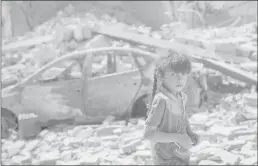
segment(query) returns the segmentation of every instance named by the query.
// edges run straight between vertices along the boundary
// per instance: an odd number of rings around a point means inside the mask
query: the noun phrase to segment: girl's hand
[[[189,134],[190,139],[191,137],[192,143],[195,147],[198,143],[199,145],[200,140],[200,136],[199,135],[195,133],[191,133],[192,134]]]
[[[188,137],[190,136],[185,135],[181,135],[178,137],[178,141],[177,142],[186,149],[188,149],[192,148],[192,142],[190,138]]]

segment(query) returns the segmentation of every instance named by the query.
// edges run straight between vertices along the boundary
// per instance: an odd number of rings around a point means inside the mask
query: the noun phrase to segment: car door
[[[105,74],[89,79],[88,102],[86,102],[90,105],[86,111],[86,115],[97,118],[104,118],[107,116],[112,115],[118,117],[124,116],[124,115],[129,108],[132,101],[140,88],[141,82],[141,75],[138,68],[135,66],[133,58],[129,54],[125,55],[117,54],[115,56],[115,62],[116,66],[115,67],[116,71],[113,73],[109,73]],[[109,64],[109,58],[106,58],[107,62],[105,65]],[[130,66],[131,64],[131,67],[126,68],[125,65]],[[126,65],[125,59],[129,62]],[[111,67],[106,66],[106,70]]]
[[[50,68],[41,75],[49,73],[52,75],[52,78],[45,79],[44,81],[40,81],[37,84],[26,87],[23,92],[23,104],[26,110],[37,112],[37,114],[40,114],[42,118],[51,119],[65,119],[70,118],[79,117],[85,114],[84,106],[85,104],[85,99],[83,95],[84,88],[83,83],[84,78],[82,74],[82,66],[81,62],[85,59],[86,53],[80,59],[74,57],[79,54],[75,53],[74,54],[73,60],[68,60],[71,58],[65,58],[66,60],[62,60],[56,64],[52,68],[58,67],[63,69],[63,71],[57,72],[55,76],[53,76],[53,72]],[[88,41],[84,48],[85,49],[103,47],[111,46],[108,39],[102,35],[97,35],[92,39]],[[36,96],[35,98],[32,96]]]
[[[73,77],[72,73],[61,73],[69,66],[74,62],[69,62],[65,65],[62,65],[58,67],[52,67],[48,69],[43,73],[39,77],[34,83],[29,85],[25,87],[22,93],[21,100],[22,105],[25,112],[33,112],[40,116],[41,121],[47,121],[50,119],[68,119],[73,117],[82,115],[81,108],[83,102],[81,92],[81,82],[80,76]],[[77,66],[77,74],[81,75],[80,71],[79,64],[75,64],[73,68],[75,70]],[[72,69],[68,72],[73,71]]]

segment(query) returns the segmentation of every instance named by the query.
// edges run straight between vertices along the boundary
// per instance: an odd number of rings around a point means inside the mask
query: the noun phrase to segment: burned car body
[[[38,115],[40,120],[44,124],[50,120],[55,119],[59,120],[68,119],[79,117],[86,117],[86,119],[97,119],[102,120],[109,115],[113,115],[119,118],[123,118],[132,103],[132,99],[138,99],[135,97],[143,94],[139,92],[142,82],[141,72],[137,69],[129,71],[117,73],[113,73],[101,76],[86,79],[88,72],[84,73],[87,69],[86,64],[91,64],[91,62],[84,64],[82,72],[83,76],[73,77],[70,72],[71,68],[61,72],[57,77],[46,80],[41,80],[42,74],[52,67],[67,59],[78,62],[78,57],[90,57],[87,51],[84,53],[75,53],[72,55],[64,56],[45,66],[37,72],[20,83],[6,88],[2,90],[2,108],[10,110],[17,115],[27,113],[34,113]],[[149,69],[146,64],[144,71]],[[148,56],[149,57],[144,59],[149,59],[152,57]],[[99,39],[103,37],[95,37]]]
[[[179,51],[183,48],[177,43],[148,37],[123,31],[122,29],[118,30],[116,24],[109,27],[105,26],[101,28],[92,29],[92,31],[98,34],[91,40],[87,44],[81,51],[76,51],[71,54],[63,56],[49,63],[36,72],[19,83],[13,86],[8,87],[2,90],[2,108],[10,110],[17,115],[27,113],[33,113],[37,114],[44,125],[51,120],[59,120],[72,119],[79,123],[100,123],[109,115],[115,116],[118,119],[126,119],[138,115],[145,116],[146,112],[146,102],[150,96],[150,92],[152,84],[153,73],[156,60],[161,56],[141,49],[122,47],[112,47],[112,44],[105,41],[109,38],[118,38],[139,45],[144,45],[153,48],[170,48]],[[126,71],[113,71],[104,75],[93,77],[95,75],[92,71],[93,66],[92,62],[97,53],[104,52],[122,52],[129,53],[137,67]],[[217,61],[211,59],[194,56],[190,57],[200,63],[203,63],[205,67],[211,68],[241,80],[251,83],[257,83],[257,79],[238,71],[234,68],[229,68],[227,64],[222,64]],[[188,83],[184,90],[188,96],[188,107],[197,107],[200,103],[200,94],[203,87],[197,83],[190,75]],[[62,71],[55,77],[47,80],[41,78],[43,73],[51,68],[59,65],[65,61],[73,61]],[[75,78],[71,72],[73,64],[79,64],[81,73]],[[194,47],[188,47],[198,55],[205,54],[199,50],[195,51]],[[121,57],[121,54],[116,55]]]
[[[145,116],[146,112],[146,102],[150,96],[152,81],[152,77],[155,65],[155,61],[158,59],[158,55],[137,49],[131,48],[112,48],[100,49],[91,49],[62,57],[48,64],[31,76],[27,78],[22,82],[13,86],[3,89],[2,94],[2,108],[10,110],[18,116],[19,114],[34,113],[38,115],[43,127],[51,120],[77,119],[77,123],[98,123],[103,121],[106,117],[111,115],[116,117],[116,119],[126,119],[137,116]],[[131,57],[137,68],[127,71],[107,74],[100,76],[92,77],[92,58],[94,57],[93,52],[113,51],[111,50],[119,51],[132,52]],[[53,78],[42,80],[42,75],[52,68],[67,60],[73,60],[72,64],[80,62],[81,58],[84,60],[80,75],[74,76],[71,72],[73,68],[71,66],[62,71]],[[99,41],[104,36],[97,36],[94,40]],[[138,102],[141,102],[140,107]]]

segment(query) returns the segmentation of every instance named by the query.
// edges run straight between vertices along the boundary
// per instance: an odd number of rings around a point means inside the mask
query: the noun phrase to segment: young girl
[[[187,57],[170,51],[168,57],[164,58],[159,62],[157,64],[154,74],[154,79],[152,96],[153,96],[151,107],[149,109],[148,116],[146,120],[146,126],[144,136],[145,139],[150,140],[151,144],[152,154],[154,164],[159,165],[189,165],[189,161],[190,157],[189,150],[192,145],[196,145],[198,143],[199,139],[198,135],[192,132],[189,124],[185,110],[185,104],[187,100],[186,94],[181,91],[186,84],[187,80],[187,77],[191,70],[191,64]]]

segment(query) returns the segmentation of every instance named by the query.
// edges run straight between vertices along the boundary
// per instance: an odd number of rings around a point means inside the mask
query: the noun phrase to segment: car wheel
[[[149,96],[146,94],[140,97],[134,102],[131,113],[131,117],[133,118],[146,117],[147,115],[147,107],[146,98]]]

